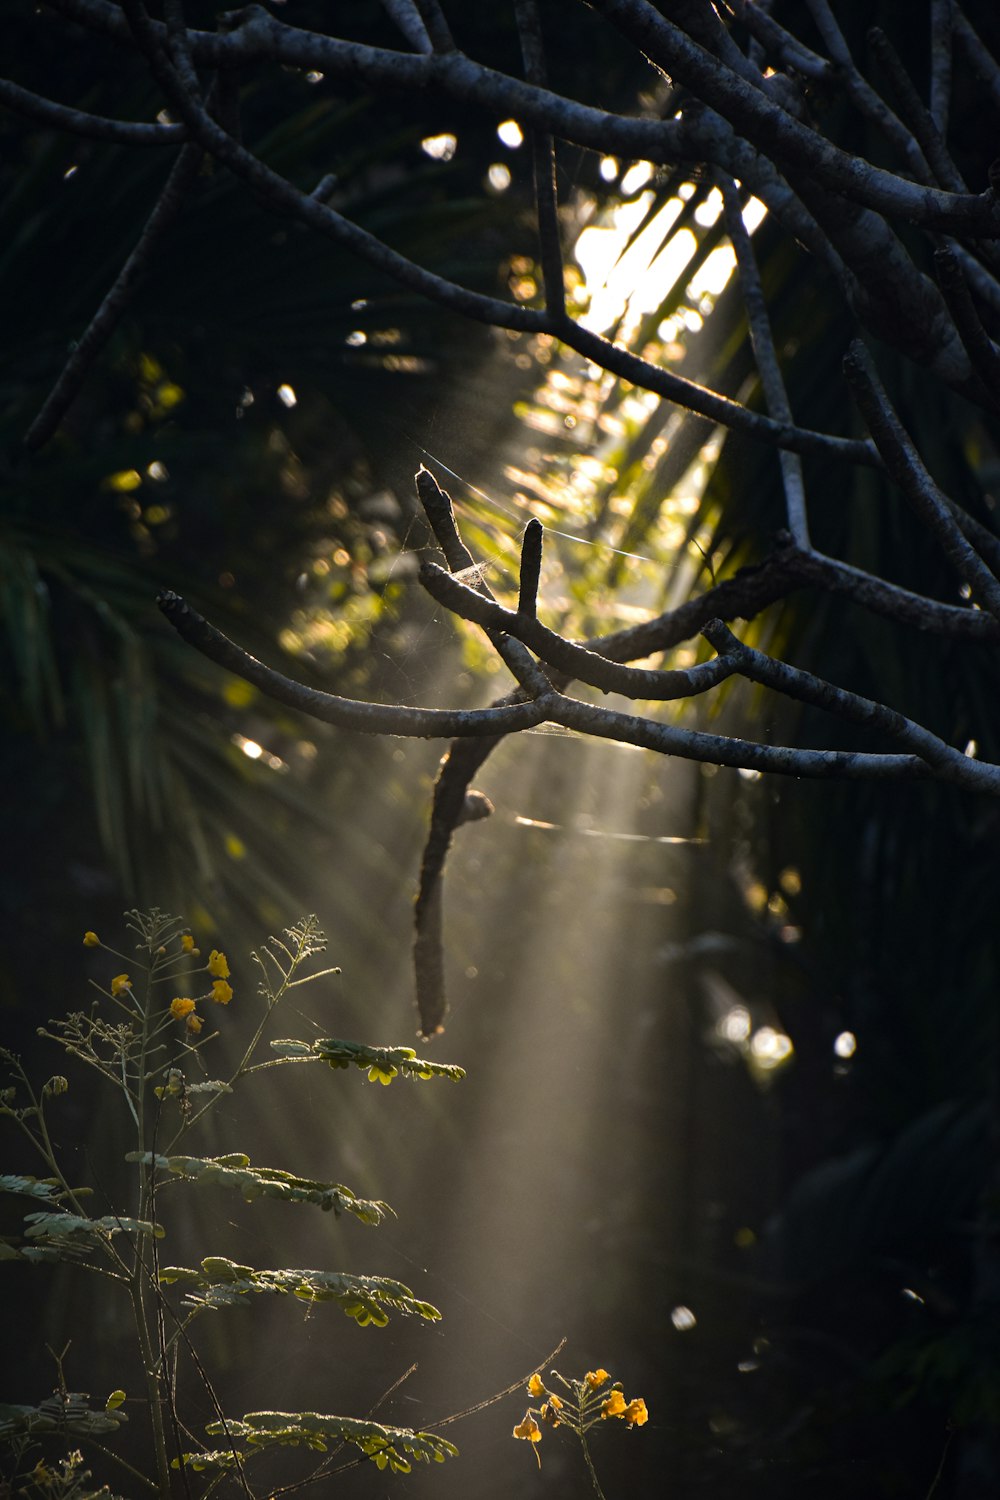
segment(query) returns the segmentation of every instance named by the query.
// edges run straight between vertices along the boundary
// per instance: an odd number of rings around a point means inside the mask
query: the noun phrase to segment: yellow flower
[[[129,975],[124,973],[112,978],[110,987],[112,996],[116,998],[120,996],[122,992],[131,989],[131,981]]]
[[[609,1379],[609,1373],[603,1368],[597,1369],[599,1370],[587,1372],[585,1376],[585,1380],[592,1390],[596,1390]]]
[[[644,1399],[636,1398],[628,1403],[623,1415],[629,1427],[644,1425],[648,1420],[648,1413]]]
[[[195,1009],[195,1000],[185,997],[175,997],[171,1002],[169,1009],[172,1016],[176,1019],[180,1020],[189,1016]]]
[[[195,946],[193,935],[185,933],[181,937],[181,943],[182,951],[187,954],[197,954],[198,950]]]
[[[228,1005],[232,998],[234,993],[231,987],[225,979],[218,979],[213,982],[212,991],[212,999],[216,1003],[224,1005]]]
[[[622,1391],[615,1389],[603,1404],[602,1409],[602,1418],[624,1416],[627,1408]]]
[[[230,969],[225,956],[222,952],[212,949],[207,964],[208,972],[215,977],[226,979],[230,976]]]
[[[559,1424],[558,1410],[562,1407],[563,1403],[558,1396],[551,1395],[541,1408],[539,1413],[542,1420],[550,1425],[555,1426]]]
[[[95,932],[89,930],[84,933],[83,945],[87,947],[93,947],[100,946],[100,940],[98,936]]]
[[[368,1079],[373,1082],[378,1081],[384,1086],[388,1086],[397,1073],[396,1067],[387,1063],[373,1063],[369,1069],[368,1074]]]
[[[522,1439],[535,1443],[541,1442],[542,1434],[540,1428],[529,1410],[525,1415],[523,1421],[514,1427],[512,1434],[515,1438]]]
[[[186,1026],[189,1031],[196,1034],[201,1031],[204,1024],[202,1018],[196,1014],[192,1013],[186,1017]]]
[[[531,1396],[536,1398],[545,1393],[545,1388],[539,1374],[533,1373],[528,1382],[528,1391]]]

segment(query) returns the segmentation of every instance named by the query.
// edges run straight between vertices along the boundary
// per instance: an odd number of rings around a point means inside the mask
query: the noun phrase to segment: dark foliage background
[[[207,1341],[232,1402],[361,1412],[416,1357],[422,1367],[382,1414],[418,1426],[512,1381],[568,1333],[567,1369],[605,1364],[650,1402],[650,1427],[596,1454],[609,1492],[724,1496],[954,1495],[953,1431],[995,1439],[1000,1410],[996,1309],[976,1300],[974,1268],[992,1159],[984,1105],[997,1077],[996,811],[944,788],[786,784],[656,765],[626,751],[534,737],[498,750],[481,778],[498,816],[461,832],[449,877],[446,918],[453,1011],[441,1053],[471,1068],[463,1088],[363,1090],[322,1078],[290,1098],[278,1078],[234,1133],[260,1159],[346,1179],[397,1207],[401,1221],[376,1244],[334,1224],[297,1225],[302,1263],[364,1264],[417,1286],[447,1313],[440,1330],[371,1332],[263,1315],[252,1361],[220,1322]],[[115,932],[124,905],[176,908],[234,955],[305,910],[318,909],[345,979],[309,1012],[321,1029],[402,1042],[410,1035],[409,907],[438,747],[349,740],[263,703],[179,645],[154,611],[156,589],[174,586],[254,652],[313,682],[360,696],[452,704],[482,695],[468,653],[409,581],[421,531],[409,477],[428,450],[483,490],[530,440],[554,486],[600,438],[598,413],[553,437],[515,425],[550,372],[515,342],[453,320],[265,213],[231,181],[210,173],[53,444],[29,457],[20,439],[135,237],[165,172],[159,155],[61,139],[0,117],[0,250],[7,357],[0,380],[0,602],[6,857],[0,866],[0,997],[7,1038],[35,1055],[34,1027],[82,989],[81,931]],[[378,99],[287,74],[246,85],[246,127],[269,160],[305,185],[334,170],[344,210],[435,270],[496,293],[534,256],[527,167],[476,113]],[[976,733],[984,756],[998,754],[997,666],[988,649],[925,641],[811,592],[772,610],[752,627],[774,652],[859,692],[877,691],[956,744]],[[829,431],[858,429],[838,372],[849,331],[832,286],[767,222],[754,239],[800,424]],[[816,538],[827,551],[940,597],[953,597],[952,578],[879,480],[813,464],[806,472]],[[25,85],[99,112],[145,116],[149,102],[112,47],[15,5],[5,19],[10,71]],[[998,461],[991,427],[910,367],[879,357],[883,375],[931,470],[991,526]],[[727,436],[688,523],[722,573],[762,555],[782,520],[776,456]],[[574,1457],[547,1440],[541,1476],[506,1434],[520,1413],[505,1404],[453,1429],[462,1464],[405,1482],[413,1494],[583,1493]],[[121,1330],[59,1283],[13,1289],[34,1395],[51,1382],[41,1344],[72,1323],[81,1383],[117,1385]],[[650,73],[564,4],[551,6],[557,86],[614,104],[654,86]],[[736,388],[751,368],[738,296],[731,286],[685,354],[685,369],[716,388]],[[262,1264],[280,1228],[267,1208],[240,1215],[199,1202],[178,1232]],[[721,722],[826,746],[830,724],[734,689]],[[764,1076],[717,1026],[736,1005],[793,1041],[794,1062]],[[919,79],[925,64],[909,5],[838,5],[859,59],[873,18],[891,34]],[[515,40],[501,7],[468,7],[458,20],[469,52],[512,60]],[[953,101],[968,180],[981,181],[994,150],[975,91]],[[615,541],[635,553],[654,549],[659,470],[635,470],[637,502]],[[594,549],[574,578],[581,622],[633,576]],[[66,1140],[100,1142],[110,1125],[85,1090],[67,1101]],[[469,522],[500,568],[516,526],[469,501]],[[591,503],[600,512],[649,435],[636,419]],[[562,187],[593,199],[615,193],[585,155],[561,160]],[[348,7],[359,36],[390,36],[379,6]],[[419,142],[447,130],[460,140],[452,161],[432,161]],[[514,176],[502,198],[482,191],[487,167],[503,158]],[[1000,46],[991,6],[969,6],[984,39]],[[369,1469],[345,1477],[345,1493],[382,1494]],[[850,144],[876,160],[880,147],[859,130]],[[833,1041],[849,1030],[858,1052],[839,1058]],[[684,302],[679,285],[650,326]],[[631,845],[588,833],[641,833]],[[251,761],[234,735],[267,750]],[[302,25],[325,7],[295,5]]]

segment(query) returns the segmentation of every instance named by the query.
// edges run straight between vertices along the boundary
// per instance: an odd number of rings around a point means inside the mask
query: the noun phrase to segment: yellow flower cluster
[[[616,1388],[604,1403],[602,1409],[602,1417],[622,1417],[629,1427],[644,1425],[648,1420],[648,1413],[645,1402],[641,1397],[626,1402],[622,1392]]]
[[[561,1426],[568,1427],[585,1443],[585,1433],[598,1421],[611,1417],[623,1419],[629,1428],[646,1425],[649,1413],[642,1397],[627,1401],[619,1384],[615,1383],[607,1397],[595,1395],[611,1378],[607,1370],[599,1368],[587,1372],[582,1379],[567,1380],[556,1371],[552,1372],[565,1389],[566,1396],[562,1397],[550,1391],[536,1371],[528,1380],[528,1393],[533,1399],[545,1398],[540,1408],[529,1407],[520,1423],[513,1428],[513,1436],[536,1445],[541,1441],[542,1432],[538,1419],[552,1427]]]
[[[195,1034],[201,1031],[204,1022],[196,1013],[196,1001],[188,997],[175,997],[171,1002],[169,1009],[174,1019],[185,1021],[187,1029]]]
[[[211,990],[202,999],[210,999],[216,1004],[228,1006],[235,992],[229,982],[230,970],[226,955],[219,950],[213,948],[204,967],[212,978]],[[197,1000],[187,996],[176,996],[168,1007],[171,1018],[184,1022],[187,1030],[196,1035],[202,1031],[205,1022],[197,1013]],[[130,974],[120,973],[110,980],[110,995],[116,1000],[133,991]],[[197,957],[201,954],[191,933],[182,933],[179,938],[181,955]],[[88,929],[83,936],[83,946],[90,948],[103,946],[97,933]],[[168,948],[162,946],[155,950],[158,958],[165,957]]]
[[[210,975],[214,976],[209,997],[215,1004],[228,1005],[232,999],[234,992],[228,981],[230,970],[225,954],[218,950],[212,949],[206,967]],[[188,997],[175,997],[170,1006],[170,1013],[175,1019],[184,1020],[187,1030],[194,1034],[200,1033],[204,1024],[203,1018],[196,1013],[196,1001]],[[182,951],[186,954],[198,955],[199,950],[195,947],[193,937],[186,933],[181,939]]]

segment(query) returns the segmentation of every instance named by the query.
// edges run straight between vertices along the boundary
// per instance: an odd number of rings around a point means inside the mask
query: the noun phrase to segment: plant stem
[[[598,1500],[606,1500],[594,1467],[585,1435],[581,1431],[580,1436],[581,1444],[593,1487]]]
[[[158,1484],[164,1500],[168,1500],[171,1487],[161,1392],[163,1351],[154,1349],[147,1306],[147,1280],[156,1273],[145,1264],[141,1234],[137,1234],[131,1278],[130,1293],[134,1324],[142,1358],[153,1437]],[[151,975],[147,970],[140,1045],[135,1071],[135,1119],[138,1152],[147,1153],[146,1132],[146,1078],[152,1004]],[[155,1163],[146,1167],[139,1162],[138,1220],[153,1222],[155,1210]]]

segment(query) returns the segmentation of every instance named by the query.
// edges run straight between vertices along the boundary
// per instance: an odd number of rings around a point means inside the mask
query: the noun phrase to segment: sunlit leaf
[[[384,1326],[389,1321],[385,1306],[405,1315],[416,1315],[435,1322],[442,1315],[429,1303],[419,1300],[408,1287],[389,1278],[342,1273],[292,1269],[256,1270],[221,1257],[207,1257],[198,1270],[181,1267],[162,1267],[159,1278],[164,1284],[179,1283],[184,1287],[186,1305],[199,1310],[213,1310],[229,1306],[246,1305],[251,1294],[291,1295],[309,1302],[335,1302],[361,1326]]]
[[[263,1197],[314,1204],[325,1211],[348,1212],[366,1224],[377,1225],[392,1210],[383,1201],[358,1199],[347,1187],[340,1184],[319,1182],[276,1169],[251,1166],[248,1157],[238,1153],[217,1158],[197,1158],[177,1155],[168,1157],[151,1153],[129,1152],[125,1160],[147,1164],[154,1163],[160,1169],[202,1184],[236,1188],[248,1202]]]

